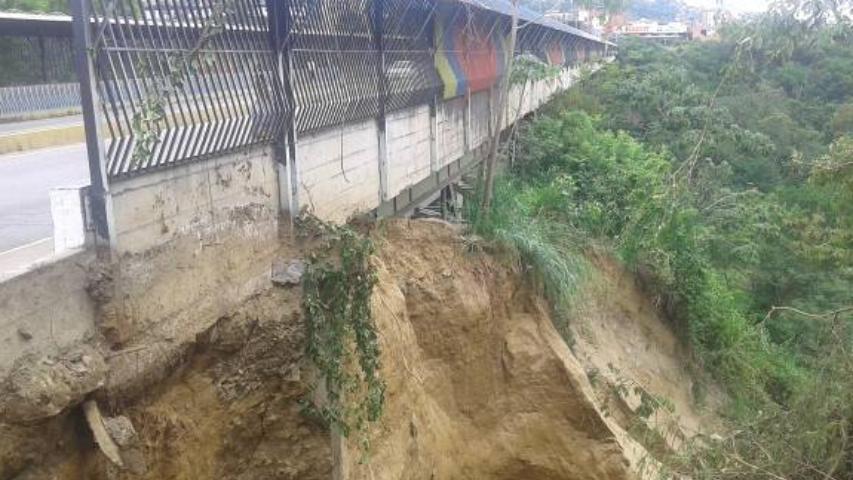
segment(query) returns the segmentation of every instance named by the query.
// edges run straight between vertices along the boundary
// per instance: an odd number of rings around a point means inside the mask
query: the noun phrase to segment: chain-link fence
[[[31,35],[14,36],[0,33],[0,113],[0,120],[22,119],[53,114],[60,114],[79,111],[80,106],[79,86],[76,82],[70,36],[62,37]]]

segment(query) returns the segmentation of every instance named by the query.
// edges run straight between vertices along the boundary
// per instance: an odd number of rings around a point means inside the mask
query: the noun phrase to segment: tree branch
[[[813,313],[807,312],[791,307],[781,307],[773,306],[771,309],[760,323],[763,324],[778,312],[788,312],[809,318],[816,319],[821,319],[834,318],[844,313],[853,312],[853,306],[844,307],[833,311],[822,313]]]

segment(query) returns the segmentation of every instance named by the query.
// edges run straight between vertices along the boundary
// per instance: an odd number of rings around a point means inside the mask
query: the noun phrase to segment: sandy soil
[[[383,350],[384,375],[388,383],[388,407],[381,424],[374,433],[370,465],[360,465],[351,447],[348,479],[608,479],[631,478],[632,457],[621,442],[631,440],[613,429],[594,403],[594,393],[583,370],[554,327],[540,298],[526,287],[516,272],[483,253],[469,253],[463,241],[451,227],[432,222],[398,222],[387,223],[378,265],[381,276],[374,307]]]
[[[697,407],[692,373],[686,366],[690,357],[631,276],[607,259],[594,258],[596,273],[579,295],[572,315],[572,350],[553,326],[546,303],[523,278],[522,267],[471,248],[453,226],[431,221],[388,221],[374,231],[380,249],[375,261],[380,280],[372,304],[382,350],[382,373],[388,388],[383,419],[370,430],[369,463],[354,440],[343,441],[301,414],[300,402],[308,392],[299,289],[271,287],[199,335],[174,372],[163,372],[164,380],[135,397],[116,399],[103,392],[97,397],[106,416],[128,419],[136,434],[122,433],[121,451],[127,468],[119,470],[96,448],[78,407],[45,422],[24,426],[0,425],[0,479],[82,479],[105,480],[158,479],[340,479],[523,480],[628,479],[649,474],[650,452],[676,450],[683,441],[717,423],[711,411],[719,396],[708,395],[705,409]],[[656,406],[648,416],[641,411],[651,398]]]
[[[329,479],[332,471],[330,437],[325,428],[309,421],[302,415],[299,402],[307,392],[307,386],[301,379],[303,337],[297,292],[273,289],[251,300],[234,314],[222,319],[211,329],[200,336],[186,363],[159,385],[132,404],[112,406],[108,400],[100,403],[106,415],[122,415],[131,421],[136,434],[121,450],[126,469],[117,468],[97,449],[77,408],[46,424],[27,427],[5,426],[0,431],[0,439],[18,443],[17,447],[4,458],[0,478],[90,480],[157,479],[278,479],[301,480]],[[57,444],[47,440],[58,433],[64,436]],[[26,438],[37,439],[29,447]]]
[[[722,428],[716,412],[725,400],[722,394],[691,362],[691,354],[673,331],[670,324],[648,297],[634,275],[627,272],[613,260],[606,257],[593,256],[593,274],[578,296],[571,320],[574,343],[573,350],[583,365],[596,388],[597,403],[626,430],[656,453],[671,452],[680,448],[685,441],[699,435],[709,435]]]

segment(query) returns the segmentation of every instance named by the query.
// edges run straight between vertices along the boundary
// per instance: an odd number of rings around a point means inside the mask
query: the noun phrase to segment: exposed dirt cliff
[[[294,290],[272,289],[252,300],[202,334],[182,365],[160,384],[129,404],[115,404],[108,399],[100,401],[105,414],[128,420],[131,427],[114,436],[121,447],[125,469],[114,466],[98,449],[77,407],[59,418],[40,425],[3,425],[0,429],[0,444],[18,448],[0,448],[0,478],[75,480],[174,479],[198,480],[203,479],[329,479],[332,471],[331,450],[328,431],[302,416],[299,402],[308,390],[301,378],[303,333],[299,313],[299,293]]]
[[[655,469],[643,445],[666,452],[714,422],[712,416],[695,407],[693,381],[676,337],[631,278],[611,262],[599,259],[589,287],[579,296],[571,324],[575,341],[572,350],[553,326],[547,305],[524,278],[523,267],[472,247],[451,225],[426,221],[390,221],[376,229],[378,282],[372,305],[382,350],[382,374],[387,384],[385,415],[369,432],[371,446],[367,462],[355,440],[342,441],[301,413],[300,402],[308,392],[299,288],[271,287],[199,336],[180,366],[156,387],[128,402],[99,397],[111,433],[120,445],[125,469],[116,468],[97,448],[78,407],[42,424],[0,425],[0,479],[300,479],[533,479],[629,479]],[[644,410],[650,398],[656,402],[650,413]],[[650,431],[660,441],[648,442]]]
[[[374,436],[370,464],[360,465],[356,454],[349,460],[350,478],[403,479],[629,479],[631,454],[626,453],[625,436],[613,430],[595,404],[593,391],[582,368],[552,324],[545,304],[525,285],[518,273],[484,253],[471,253],[453,228],[429,222],[397,222],[387,225],[378,262],[381,280],[373,304],[383,350],[383,373],[388,384],[388,408]]]

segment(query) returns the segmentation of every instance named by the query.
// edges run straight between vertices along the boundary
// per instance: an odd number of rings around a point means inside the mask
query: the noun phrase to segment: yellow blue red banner
[[[463,15],[453,15],[452,11],[440,10],[437,14],[434,22],[436,47],[435,65],[444,86],[443,97],[447,99],[463,95],[468,91],[474,92],[487,89],[494,85],[505,72],[507,40],[505,33],[501,31],[500,26]]]

